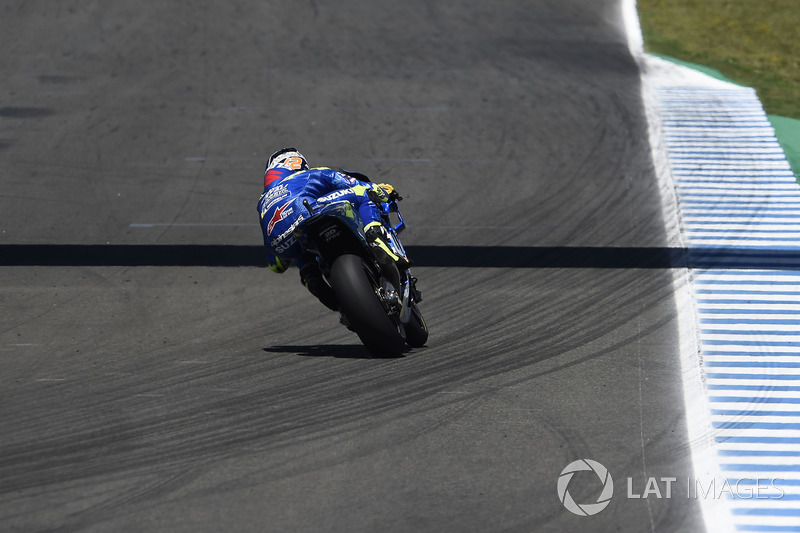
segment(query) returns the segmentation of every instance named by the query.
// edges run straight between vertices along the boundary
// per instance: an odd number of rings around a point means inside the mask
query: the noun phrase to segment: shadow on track
[[[383,359],[374,356],[362,345],[358,344],[342,345],[326,345],[291,345],[275,346],[263,348],[263,351],[269,353],[275,353],[296,354],[305,357],[328,357],[348,359]]]
[[[406,251],[418,267],[518,268],[634,268],[657,269],[682,268],[715,268],[800,270],[800,249],[725,247],[670,248],[666,247],[566,247],[560,246],[540,247],[502,246],[407,246]],[[227,267],[245,266],[258,267],[266,266],[264,248],[259,245],[74,245],[41,244],[20,245],[0,245],[0,266],[194,266]]]

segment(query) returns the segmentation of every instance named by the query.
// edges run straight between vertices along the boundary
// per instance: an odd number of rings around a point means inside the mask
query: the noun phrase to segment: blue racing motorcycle
[[[303,202],[310,215],[299,224],[294,233],[305,249],[315,255],[323,275],[336,294],[345,325],[357,334],[367,349],[376,356],[399,356],[407,346],[414,348],[424,346],[428,337],[428,330],[418,306],[423,296],[416,288],[416,280],[408,269],[398,269],[394,263],[380,264],[373,256],[363,230],[361,218],[348,200],[326,202],[320,205]],[[407,259],[407,254],[397,236],[406,227],[398,208],[399,195],[392,191],[388,202],[378,203],[383,224],[388,234],[388,243],[394,253]]]

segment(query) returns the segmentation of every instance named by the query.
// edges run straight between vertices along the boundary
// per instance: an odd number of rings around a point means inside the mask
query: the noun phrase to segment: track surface
[[[394,360],[375,360],[300,285],[294,272],[281,277],[259,268],[93,266],[71,267],[4,267],[0,272],[0,530],[172,531],[575,531],[693,531],[702,527],[698,506],[678,484],[671,499],[626,499],[625,477],[641,491],[648,476],[690,477],[670,271],[663,269],[477,267],[417,267],[431,334],[429,346]],[[0,7],[0,202],[2,242],[13,244],[260,244],[255,211],[265,156],[278,146],[297,145],[316,165],[345,166],[394,183],[406,197],[407,245],[468,247],[491,265],[492,246],[664,247],[667,243],[650,156],[636,64],[629,55],[616,1],[584,0],[405,2],[272,3],[251,0],[162,2],[147,0],[130,4],[98,2],[18,2]],[[581,457],[604,463],[616,480],[615,498],[604,512],[586,519],[567,512],[557,498],[556,482],[563,467]],[[585,493],[570,485],[575,501],[590,503],[600,491],[587,477]]]

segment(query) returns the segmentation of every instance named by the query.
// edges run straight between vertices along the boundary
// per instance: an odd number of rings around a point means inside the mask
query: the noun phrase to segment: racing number
[[[290,157],[283,162],[283,166],[293,170],[300,170],[302,167],[302,159],[298,157]]]

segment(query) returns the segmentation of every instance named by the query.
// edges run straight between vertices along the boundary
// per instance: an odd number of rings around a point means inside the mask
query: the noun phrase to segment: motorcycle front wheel
[[[406,341],[410,347],[417,348],[422,347],[427,342],[428,336],[428,329],[423,317],[416,305],[415,302],[411,310],[411,317],[408,324],[405,325]]]
[[[399,332],[397,326],[388,314],[376,291],[372,276],[368,272],[368,268],[358,255],[346,254],[337,258],[333,263],[330,274],[330,283],[339,301],[340,309],[347,318],[362,342],[369,351],[378,356],[391,357],[400,356],[406,342]]]

